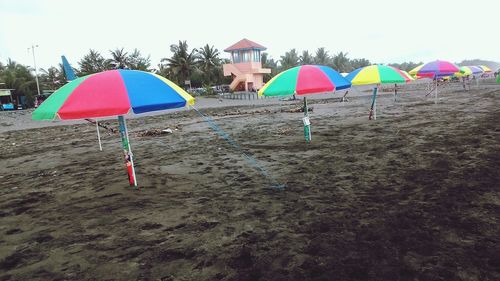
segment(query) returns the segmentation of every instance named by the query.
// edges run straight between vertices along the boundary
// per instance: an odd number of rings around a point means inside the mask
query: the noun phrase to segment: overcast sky
[[[300,1],[256,0],[248,1],[226,0],[156,0],[84,0],[80,1],[60,0],[0,0],[0,61],[5,63],[8,57],[26,65],[33,66],[33,58],[27,49],[33,44],[40,45],[35,50],[37,66],[47,68],[58,64],[63,53],[74,66],[92,48],[109,58],[109,50],[123,47],[129,52],[136,48],[144,55],[150,55],[153,67],[157,65],[161,58],[170,56],[169,46],[186,39],[190,48],[199,47],[208,43],[221,51],[223,57],[229,57],[222,50],[244,37],[268,47],[267,51],[275,60],[292,48],[313,52],[319,47],[324,47],[331,53],[348,52],[350,58],[366,58],[373,62],[384,63],[410,61],[427,61],[440,59],[458,62],[464,59],[482,59],[500,61],[498,18],[500,14],[500,0],[455,1],[441,0],[362,0],[356,1],[314,0]]]

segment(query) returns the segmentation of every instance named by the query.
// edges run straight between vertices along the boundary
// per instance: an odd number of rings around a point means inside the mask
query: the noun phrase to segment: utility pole
[[[35,47],[38,47],[38,45],[32,45],[32,46],[28,48],[28,53],[30,49],[31,49],[33,57],[35,73],[35,76],[37,87],[38,96],[40,96],[40,89],[38,77],[37,70],[35,55]]]

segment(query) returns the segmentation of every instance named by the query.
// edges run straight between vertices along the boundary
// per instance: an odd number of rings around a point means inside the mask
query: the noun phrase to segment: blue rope
[[[191,106],[209,125],[219,136],[225,140],[234,148],[243,155],[249,164],[255,168],[265,177],[270,181],[272,188],[280,190],[284,189],[286,186],[280,183],[253,157],[247,153],[223,130],[213,121],[213,119],[206,115],[205,115],[197,109],[195,107]]]

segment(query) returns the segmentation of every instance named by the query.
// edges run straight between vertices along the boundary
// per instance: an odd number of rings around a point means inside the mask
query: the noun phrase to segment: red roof
[[[224,50],[226,52],[235,51],[233,50],[251,49],[266,50],[267,48],[259,44],[247,39],[243,39],[229,47]]]

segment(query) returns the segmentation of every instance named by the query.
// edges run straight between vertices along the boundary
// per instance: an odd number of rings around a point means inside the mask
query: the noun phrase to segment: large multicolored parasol
[[[431,78],[435,80],[435,87],[433,90],[435,93],[435,102],[437,105],[438,99],[438,79],[448,76],[451,76],[460,71],[458,66],[448,61],[441,60],[437,60],[425,64],[417,71],[417,76],[423,77],[427,77]]]
[[[286,70],[276,75],[259,90],[259,95],[264,96],[277,96],[298,95],[317,94],[331,92],[338,90],[349,88],[352,84],[344,78],[341,74],[329,67],[320,65],[302,65]]]
[[[194,104],[194,98],[172,82],[161,76],[152,73],[134,70],[110,70],[78,78],[60,88],[55,92],[32,113],[33,120],[51,120],[57,118],[64,120],[75,119],[98,118],[124,115],[131,112],[139,113],[183,107],[189,104]]]
[[[462,66],[461,68],[460,66],[460,71],[457,73],[455,73],[455,76],[462,76],[475,75],[483,73],[484,71],[480,68],[476,66]]]
[[[175,84],[167,79],[156,74],[134,70],[110,70],[75,79],[62,87],[55,92],[34,111],[32,116],[33,120],[51,120],[59,118],[63,120],[110,117],[117,116],[118,120],[124,153],[125,161],[131,186],[137,186],[137,182],[125,119],[123,115],[130,113],[141,113],[182,107],[194,104],[194,98]]]
[[[486,73],[493,72],[490,68],[484,65],[478,65],[480,66],[476,66],[482,69],[484,73],[485,72]]]
[[[391,66],[381,65],[372,65],[360,68],[355,70],[345,77],[354,85],[370,85],[375,84],[376,86],[373,91],[372,102],[370,112],[369,119],[376,119],[376,99],[378,90],[378,84],[389,84],[406,83],[412,80],[409,75],[406,74],[402,71],[396,68]],[[395,100],[396,98],[396,87],[395,89]]]
[[[286,96],[293,95],[304,96],[304,116],[303,120],[304,126],[304,134],[307,143],[311,140],[310,122],[309,119],[306,95],[333,92],[337,90],[350,88],[351,84],[349,81],[336,71],[329,67],[320,65],[302,65],[286,70],[278,74],[274,77],[261,88],[258,93],[261,96]]]
[[[455,73],[460,71],[459,67],[452,63],[447,61],[441,60],[437,60],[424,64],[417,72],[417,76],[429,77],[436,78],[447,76],[451,76]]]
[[[372,65],[360,68],[353,71],[346,76],[346,79],[350,81],[354,85],[386,84],[405,83],[411,81],[411,78],[404,73],[400,70],[396,68],[391,66],[381,65]]]

